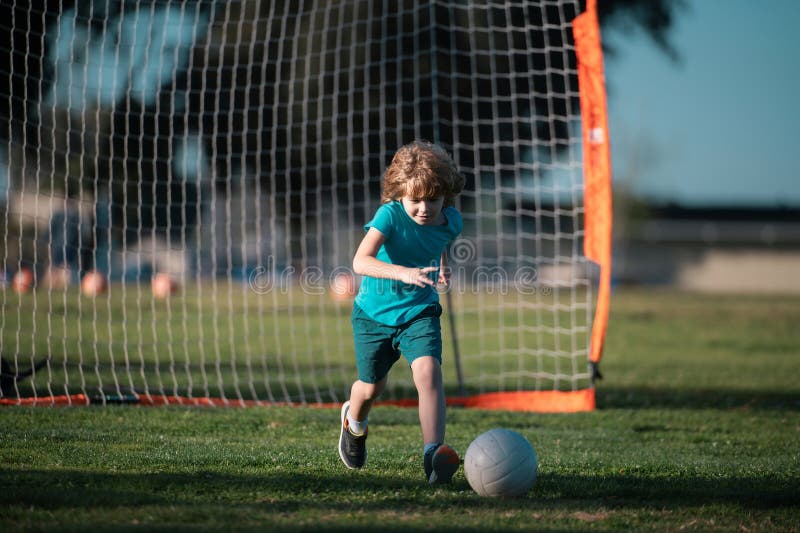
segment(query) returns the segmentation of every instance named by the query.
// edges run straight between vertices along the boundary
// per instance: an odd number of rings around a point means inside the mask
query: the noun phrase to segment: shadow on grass
[[[627,475],[578,475],[542,474],[529,497],[514,499],[480,498],[471,491],[464,477],[459,475],[450,486],[439,489],[431,488],[420,480],[362,472],[336,474],[303,472],[230,475],[203,471],[195,473],[109,473],[67,470],[20,470],[0,469],[0,482],[4,488],[0,497],[2,503],[49,509],[158,506],[198,506],[255,507],[277,513],[307,512],[313,510],[336,513],[366,511],[423,511],[437,508],[494,509],[584,510],[597,506],[654,507],[674,508],[713,504],[731,504],[758,510],[799,507],[797,496],[800,491],[800,479],[748,478],[741,477],[721,478],[637,476]],[[429,496],[437,490],[435,499]]]
[[[703,389],[693,390],[660,388],[604,386],[601,382],[597,387],[597,408],[662,408],[685,409],[735,409],[800,410],[800,393],[714,389]]]

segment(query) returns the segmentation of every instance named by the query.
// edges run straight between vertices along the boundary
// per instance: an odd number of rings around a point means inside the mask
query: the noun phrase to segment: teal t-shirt
[[[462,232],[463,220],[458,210],[452,207],[444,208],[445,225],[429,226],[417,224],[406,212],[400,201],[393,201],[380,207],[371,221],[364,226],[365,231],[373,227],[383,234],[385,241],[375,257],[384,262],[410,267],[440,266],[441,252]],[[364,276],[355,303],[371,318],[381,323],[392,326],[400,325],[412,319],[428,305],[440,301],[435,286],[420,287],[394,280]],[[429,274],[434,283],[438,278],[438,270]]]

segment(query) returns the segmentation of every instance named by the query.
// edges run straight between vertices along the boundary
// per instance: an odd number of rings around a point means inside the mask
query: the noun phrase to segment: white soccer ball
[[[538,466],[537,456],[532,446],[524,436],[512,430],[497,428],[483,433],[473,440],[465,453],[464,468],[466,477],[470,485],[476,493],[482,496],[521,496],[527,493],[536,481]]]

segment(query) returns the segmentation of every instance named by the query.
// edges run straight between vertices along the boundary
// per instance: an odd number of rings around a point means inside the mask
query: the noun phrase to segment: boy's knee
[[[359,381],[359,390],[364,400],[373,400],[377,398],[383,391],[385,387],[386,381],[385,379],[379,381],[375,383],[370,383]]]
[[[411,365],[415,383],[419,386],[439,386],[442,382],[441,366],[439,362],[435,357],[430,356],[426,356],[415,359]]]

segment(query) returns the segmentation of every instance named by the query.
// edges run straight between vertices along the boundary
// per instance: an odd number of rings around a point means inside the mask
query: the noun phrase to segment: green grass
[[[113,284],[109,292],[96,298],[83,297],[75,286],[65,291],[38,290],[30,294],[0,293],[0,353],[24,367],[34,360],[50,357],[48,368],[19,387],[20,396],[84,393],[94,397],[102,391],[121,392],[132,389],[140,393],[272,400],[302,403],[337,402],[348,395],[354,368],[350,314],[352,305],[335,303],[326,293],[314,294],[296,287],[259,294],[241,282],[190,284],[169,300],[154,299],[145,286]],[[501,382],[510,389],[561,389],[586,388],[590,382],[585,360],[588,335],[587,297],[583,289],[543,290],[536,294],[453,291],[467,393],[494,391]],[[459,393],[451,347],[449,320],[443,320],[443,329],[448,393]],[[396,373],[387,393],[394,398],[407,396],[414,389],[408,373]]]
[[[800,531],[800,389],[798,373],[800,298],[767,296],[707,296],[655,291],[616,291],[602,371],[606,377],[598,386],[598,410],[589,414],[553,415],[449,409],[448,440],[462,454],[473,437],[491,427],[507,427],[525,434],[539,454],[539,479],[528,497],[500,500],[481,498],[471,491],[461,471],[450,486],[432,489],[422,481],[418,422],[415,410],[379,407],[372,414],[368,467],[355,473],[342,467],[335,449],[338,432],[338,410],[278,407],[245,409],[151,408],[123,406],[64,408],[3,408],[0,412],[0,530],[252,529],[257,530],[416,530],[523,531],[639,530]]]

